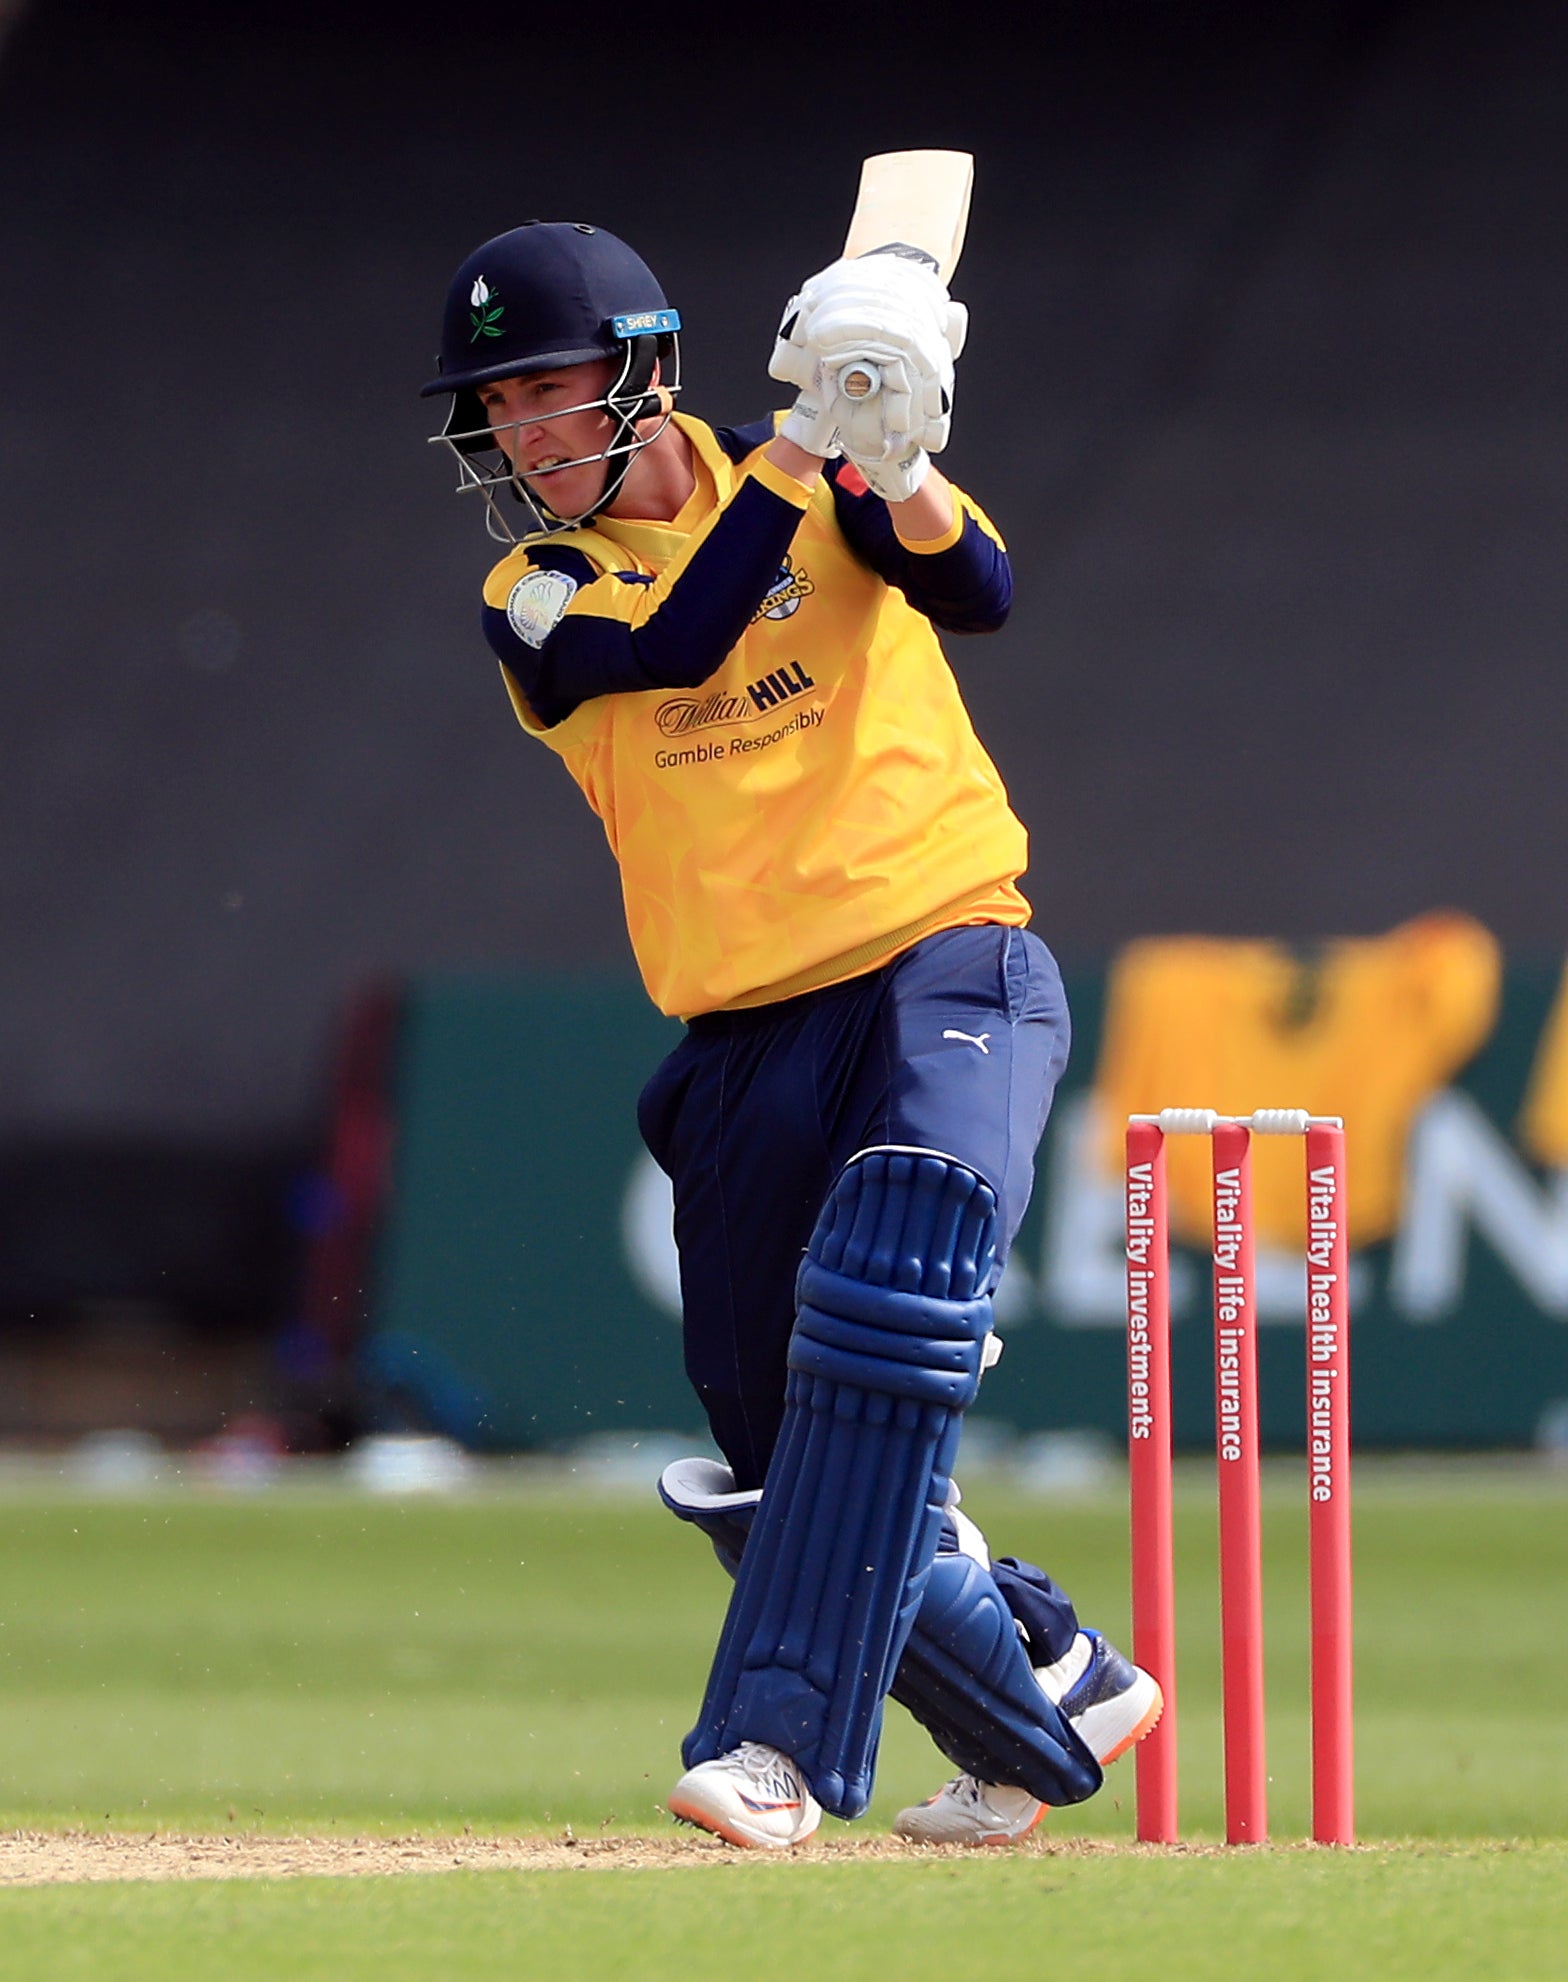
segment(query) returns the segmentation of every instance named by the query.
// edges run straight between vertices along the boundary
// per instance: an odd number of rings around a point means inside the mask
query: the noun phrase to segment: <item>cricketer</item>
[[[769,371],[798,390],[789,411],[750,427],[714,428],[680,410],[680,318],[644,261],[611,233],[587,224],[532,222],[484,243],[450,283],[432,395],[451,396],[445,438],[508,551],[484,584],[483,624],[520,724],[560,757],[602,823],[619,868],[630,938],[650,997],[686,1031],[640,1096],[640,1132],[673,1184],[686,1368],[725,1463],[693,1458],[668,1468],[660,1489],[671,1510],[706,1533],[736,1584],[670,1810],[741,1847],[786,1848],[866,1809],[888,1692],[926,1727],[957,1774],[894,1826],[905,1839],[983,1845],[1022,1838],[1049,1807],[1082,1801],[1161,1714],[1159,1686],[1091,1628],[1042,1569],[990,1553],[950,1480],[963,1416],[995,1351],[991,1300],[1031,1192],[1034,1155],[1069,1048],[1061,977],[1020,892],[1027,836],[974,729],[938,636],[988,633],[1006,618],[1012,586],[1004,543],[982,510],[931,463],[949,437],[954,371],[967,319],[928,257],[881,251],[835,261],[789,301]]]

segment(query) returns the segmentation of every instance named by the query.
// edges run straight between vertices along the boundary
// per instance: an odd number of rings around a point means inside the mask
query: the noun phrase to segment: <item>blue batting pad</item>
[[[1052,1807],[1064,1807],[1093,1795],[1104,1779],[1100,1765],[1075,1730],[1039,1687],[1005,1592],[985,1565],[954,1550],[951,1525],[933,1565],[890,1692],[927,1730],[952,1764],[984,1781],[1017,1785]],[[661,1478],[658,1489],[667,1507],[706,1533],[721,1563],[733,1576],[743,1554],[762,1491],[734,1492],[728,1469],[718,1462],[698,1459],[676,1462]]]
[[[1083,1801],[1100,1789],[1104,1774],[1095,1755],[1038,1684],[1013,1615],[991,1571],[961,1553],[943,1553],[934,1562],[911,1636],[890,1692],[925,1728],[956,1767],[984,1781],[1019,1786],[1053,1808]]]
[[[978,1388],[995,1258],[996,1194],[977,1173],[935,1151],[878,1149],[846,1165],[825,1206],[799,1272],[784,1419],[715,1657],[699,1721],[682,1748],[689,1768],[753,1739],[794,1757],[825,1810],[849,1819],[868,1804],[884,1701],[929,1578],[963,1413]]]

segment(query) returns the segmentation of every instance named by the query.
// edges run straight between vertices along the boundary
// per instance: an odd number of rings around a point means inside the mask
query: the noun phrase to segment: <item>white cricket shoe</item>
[[[983,1783],[969,1774],[960,1774],[924,1803],[901,1811],[892,1826],[896,1835],[915,1843],[987,1846],[1012,1844],[1029,1833],[1043,1818],[1047,1806],[1019,1787]]]
[[[1163,1710],[1163,1694],[1153,1676],[1134,1664],[1096,1630],[1080,1630],[1068,1652],[1054,1665],[1034,1668],[1043,1689],[1060,1709],[1104,1768],[1111,1765],[1155,1727]]]
[[[1094,1630],[1081,1630],[1061,1661],[1034,1669],[1042,1689],[1077,1731],[1103,1767],[1111,1764],[1155,1727],[1163,1710],[1163,1697],[1157,1682]],[[984,1783],[969,1775],[959,1775],[924,1803],[901,1811],[893,1825],[894,1833],[913,1842],[1003,1846],[1021,1839],[1039,1823],[1048,1807],[1019,1787]]]
[[[794,1761],[770,1745],[747,1741],[724,1755],[694,1767],[680,1778],[667,1800],[672,1813],[740,1847],[786,1849],[802,1844],[816,1831],[823,1814]]]

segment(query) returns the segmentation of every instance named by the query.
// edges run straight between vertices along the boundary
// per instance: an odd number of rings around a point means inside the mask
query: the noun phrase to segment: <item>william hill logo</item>
[[[814,689],[816,684],[799,663],[794,661],[748,684],[741,695],[719,692],[701,698],[688,696],[673,698],[661,704],[655,714],[656,725],[665,737],[679,737],[701,729],[727,724],[750,723]]]
[[[797,611],[802,600],[814,592],[814,585],[805,570],[797,570],[786,555],[770,590],[753,616],[753,623],[762,616],[774,620],[786,620]]]
[[[747,685],[746,694],[758,712],[769,711],[815,687],[814,679],[807,675],[799,662],[792,662]]]

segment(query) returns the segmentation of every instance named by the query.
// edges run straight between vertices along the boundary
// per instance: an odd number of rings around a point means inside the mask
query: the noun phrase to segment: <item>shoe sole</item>
[[[1164,1707],[1163,1694],[1157,1682],[1150,1681],[1153,1685],[1153,1697],[1148,1707],[1132,1729],[1105,1754],[1098,1757],[1102,1767],[1108,1767],[1151,1732],[1162,1716]]]
[[[795,1839],[778,1839],[751,1835],[693,1803],[672,1795],[666,1805],[674,1816],[742,1849],[785,1850],[797,1849],[808,1842],[816,1833],[816,1825]]]
[[[982,1835],[939,1837],[915,1835],[894,1825],[892,1833],[903,1841],[918,1845],[958,1846],[964,1848],[1006,1848],[1020,1842],[1031,1834],[1042,1822],[1050,1807],[1042,1803],[1033,1818],[1022,1829],[1012,1832],[994,1832]]]
[[[1005,1848],[1018,1844],[1031,1835],[1042,1823],[1049,1807],[1043,1803],[1034,1818],[1021,1831],[1010,1833],[998,1833],[989,1835],[978,1841],[982,1848]]]

